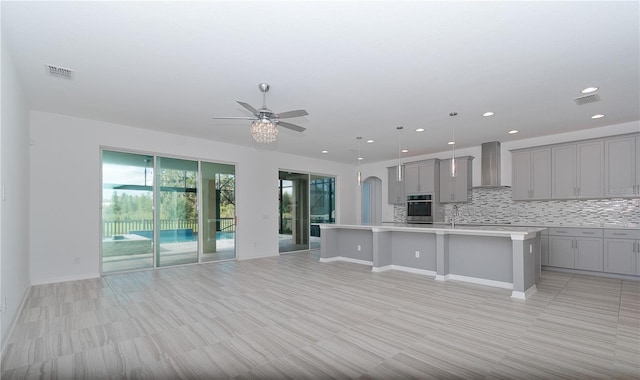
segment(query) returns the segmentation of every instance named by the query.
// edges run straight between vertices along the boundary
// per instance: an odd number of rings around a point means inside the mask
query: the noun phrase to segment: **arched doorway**
[[[378,225],[382,223],[382,214],[381,210],[382,204],[382,182],[380,178],[376,177],[369,177],[363,182],[361,191],[362,191],[361,197],[362,203],[361,207],[362,213],[361,218],[362,224],[373,225]]]

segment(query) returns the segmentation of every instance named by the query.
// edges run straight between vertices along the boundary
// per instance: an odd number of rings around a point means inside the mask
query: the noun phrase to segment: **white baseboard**
[[[75,281],[93,279],[99,278],[101,277],[99,273],[91,273],[93,274],[88,274],[73,276],[69,276],[59,277],[47,279],[42,280],[32,281],[32,286],[38,285],[42,285],[58,283],[71,281]]]
[[[512,290],[514,285],[511,283],[485,279],[465,276],[457,275],[453,274],[449,274],[447,279],[453,280],[483,285],[501,288]]]
[[[320,258],[318,262],[325,263],[329,262],[340,261],[354,263],[364,265],[372,266],[374,262],[370,261],[362,260],[339,256],[334,256],[336,257],[326,258]]]
[[[385,268],[389,267],[389,269],[394,270],[423,275],[436,277],[436,272],[434,271],[415,268],[396,265],[388,265],[390,266],[383,267],[381,268]]]
[[[512,295],[511,296],[512,298],[521,299],[525,299],[529,297],[538,290],[537,289],[537,288],[535,284],[534,284],[524,292],[516,291],[512,291]]]
[[[387,265],[380,267],[373,267],[371,272],[382,272],[390,270],[395,270],[418,274],[422,275],[433,276],[436,281],[445,281],[452,280],[506,289],[513,290],[513,284],[511,283],[453,274],[442,275],[438,275],[436,271],[427,270],[409,267],[394,265]],[[319,262],[324,263],[336,261],[342,261],[372,266],[374,262],[362,260],[338,256],[334,257],[328,258],[320,258]],[[525,299],[537,290],[534,285],[524,292],[512,291],[512,297],[514,298]]]
[[[4,341],[2,345],[0,345],[0,359],[3,358],[3,354],[5,351],[6,346],[9,340],[8,339],[12,334],[14,330],[17,323],[19,317],[24,307],[26,301],[32,290],[32,286],[30,286],[25,293],[15,314],[11,322],[8,330],[6,336],[2,337]]]

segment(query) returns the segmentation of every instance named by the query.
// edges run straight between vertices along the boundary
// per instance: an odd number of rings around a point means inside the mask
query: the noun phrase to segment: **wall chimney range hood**
[[[481,143],[481,187],[484,188],[503,188],[508,186],[501,186],[501,163],[500,142],[496,141]]]

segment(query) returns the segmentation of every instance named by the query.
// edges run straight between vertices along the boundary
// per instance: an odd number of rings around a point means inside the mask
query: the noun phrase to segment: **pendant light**
[[[452,145],[452,155],[450,169],[450,176],[452,177],[456,177],[456,172],[455,151],[455,124],[452,124],[452,141],[449,142],[450,145]],[[448,116],[453,117],[457,116],[457,112],[452,112]]]
[[[396,128],[398,132],[398,163],[396,173],[396,180],[401,183],[404,179],[404,165],[401,164],[401,133],[403,129],[403,126],[398,126]]]
[[[360,167],[360,161],[364,159],[361,155],[361,142],[362,138],[363,137],[359,136],[355,138],[358,140],[358,147],[357,166],[357,180],[358,186],[362,186],[362,175]]]

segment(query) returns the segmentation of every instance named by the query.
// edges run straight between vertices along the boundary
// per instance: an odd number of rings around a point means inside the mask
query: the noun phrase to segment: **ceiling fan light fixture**
[[[271,143],[276,141],[278,136],[278,131],[276,123],[268,119],[264,118],[263,119],[259,119],[252,122],[250,131],[253,138],[256,142],[266,144]]]

